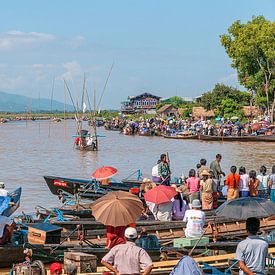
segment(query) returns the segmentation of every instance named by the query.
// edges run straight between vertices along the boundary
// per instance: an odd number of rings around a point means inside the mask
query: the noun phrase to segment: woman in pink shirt
[[[200,199],[200,191],[199,193],[200,187],[200,180],[197,176],[196,178],[196,173],[194,169],[191,169],[189,172],[189,178],[187,180],[187,185],[189,192],[189,200],[192,205],[193,200],[196,199]]]

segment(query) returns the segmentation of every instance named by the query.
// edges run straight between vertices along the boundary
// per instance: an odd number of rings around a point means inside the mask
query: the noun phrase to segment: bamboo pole
[[[94,134],[95,138],[96,150],[98,150],[98,140],[97,136],[96,121],[96,84],[94,81],[94,120],[93,118],[94,122],[93,120]]]
[[[50,117],[49,124],[48,137],[50,137],[51,127],[50,129],[51,125],[51,122],[53,110],[52,108],[54,107],[52,107],[53,103],[53,97],[55,82],[55,76],[53,79],[51,94],[51,108]]]
[[[38,116],[39,118],[40,112],[40,107],[41,109],[40,102],[40,91],[39,94],[39,105]],[[40,129],[41,131],[40,127],[41,129],[40,124],[40,118],[37,119],[39,119],[38,123],[39,127],[39,136],[40,134]]]
[[[66,87],[64,82],[63,86],[64,84],[64,138],[66,138]]]
[[[114,61],[111,66],[107,77],[105,82],[104,87],[101,94],[97,107],[97,109],[98,109],[104,94],[109,80],[112,70],[114,66]]]

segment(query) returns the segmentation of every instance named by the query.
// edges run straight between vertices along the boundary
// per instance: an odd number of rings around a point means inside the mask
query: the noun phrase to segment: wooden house
[[[128,101],[122,102],[122,107],[121,109],[122,113],[127,113],[131,114],[138,113],[155,113],[157,104],[159,104],[161,97],[153,95],[149,93],[142,93],[142,94],[135,96],[129,96],[127,100]]]
[[[157,114],[161,117],[163,118],[168,117],[174,117],[172,116],[178,117],[179,115],[178,110],[179,109],[175,107],[171,104],[165,104],[165,105],[161,107],[161,108],[157,110]]]

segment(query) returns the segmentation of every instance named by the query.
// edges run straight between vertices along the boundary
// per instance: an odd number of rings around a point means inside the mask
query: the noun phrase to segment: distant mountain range
[[[51,106],[51,100],[49,99],[42,98],[40,99],[14,94],[3,92],[0,91],[0,112],[21,112],[30,111],[35,112],[56,111],[63,111],[64,109],[64,103],[54,100],[52,102],[52,109]],[[74,110],[72,105],[67,104],[66,107],[66,111],[70,112]]]

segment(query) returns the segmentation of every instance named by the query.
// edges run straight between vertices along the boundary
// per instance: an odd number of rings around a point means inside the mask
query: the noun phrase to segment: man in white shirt
[[[239,260],[239,264],[240,270],[239,274],[242,275],[246,274],[251,275],[257,274],[258,275],[264,275],[265,263],[268,252],[268,242],[261,238],[256,235],[259,230],[260,226],[260,222],[258,218],[248,218],[246,222],[246,229],[248,233],[248,237],[244,240],[239,243],[237,247],[236,254],[236,259]]]
[[[125,244],[120,244],[113,247],[103,258],[101,262],[106,267],[116,275],[121,275],[132,274],[139,275],[137,274],[149,275],[153,267],[151,258],[145,250],[137,246],[135,243],[138,237],[136,229],[129,226],[125,231],[125,237],[127,241]],[[141,269],[144,270],[141,274]]]
[[[2,182],[0,182],[0,196],[6,197],[8,195],[8,191],[6,190],[5,189],[5,184]]]
[[[160,183],[161,182],[161,178],[159,174],[159,170],[158,172],[159,168],[158,167],[160,162],[162,161],[158,160],[157,165],[155,165],[152,169],[152,181],[156,183]]]
[[[192,201],[192,209],[185,212],[184,220],[182,221],[187,222],[185,232],[185,236],[188,238],[193,238],[200,237],[203,233],[203,229],[205,221],[205,214],[204,212],[200,210],[201,206],[201,204],[200,200],[196,199]]]

